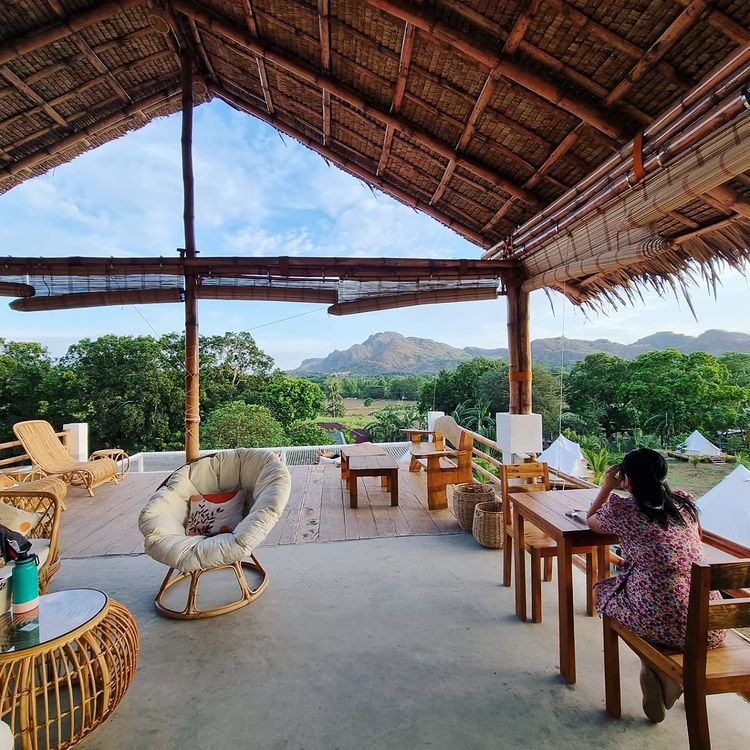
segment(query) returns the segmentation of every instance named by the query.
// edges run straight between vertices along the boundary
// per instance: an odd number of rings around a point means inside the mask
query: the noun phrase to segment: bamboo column
[[[514,414],[530,414],[532,410],[531,383],[531,360],[529,314],[529,294],[523,291],[520,280],[508,279],[506,284],[507,292],[507,318],[509,361],[509,413]]]
[[[196,274],[191,264],[185,264],[185,445],[186,461],[195,460],[199,455],[199,392],[198,315],[196,291]],[[183,215],[185,242],[184,254],[186,258],[196,258],[194,203],[194,180],[192,158],[193,103],[193,61],[191,51],[186,47],[182,51],[181,61],[182,83],[182,132],[181,136],[184,203]]]

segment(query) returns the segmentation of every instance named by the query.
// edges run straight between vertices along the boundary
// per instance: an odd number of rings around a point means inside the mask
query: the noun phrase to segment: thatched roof
[[[746,138],[748,117],[740,95],[750,76],[750,4],[744,0],[621,0],[617,3],[586,0],[432,0],[423,3],[400,0],[109,0],[13,0],[0,4],[0,193],[180,107],[180,50],[190,49],[195,57],[197,104],[217,97],[293,136],[344,169],[438,219],[494,256],[516,260],[530,288],[553,285],[578,303],[609,295],[641,278],[656,284],[690,272],[692,258],[709,267],[717,257],[740,263],[748,251],[750,207],[750,148],[710,178],[676,196],[657,180],[693,152],[700,156],[687,173],[691,181],[701,166],[703,149]],[[599,209],[589,214],[574,187],[609,159],[612,165],[600,180],[590,178],[585,200]],[[654,205],[646,217],[629,204],[639,192]],[[612,207],[626,226],[597,221]],[[683,134],[691,128],[701,133],[686,148]],[[620,179],[627,189],[606,192]]]

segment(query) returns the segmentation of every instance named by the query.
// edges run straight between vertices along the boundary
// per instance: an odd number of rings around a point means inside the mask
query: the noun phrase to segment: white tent
[[[736,469],[698,500],[701,522],[704,528],[729,539],[750,547],[750,471],[740,464]]]
[[[706,438],[696,429],[679,448],[680,452],[689,455],[713,456],[717,456],[721,455],[721,450]]]
[[[537,461],[545,462],[552,468],[557,469],[572,476],[585,477],[589,472],[579,444],[570,440],[563,435],[559,435],[557,439],[544,451],[537,457]]]

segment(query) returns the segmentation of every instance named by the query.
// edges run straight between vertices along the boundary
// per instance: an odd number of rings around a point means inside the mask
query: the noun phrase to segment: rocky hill
[[[323,358],[306,359],[290,374],[299,376],[315,373],[364,374],[434,374],[443,369],[452,370],[462,363],[476,357],[507,358],[507,349],[486,349],[471,347],[460,349],[429,339],[407,337],[395,332],[383,332],[371,336],[364,342],[343,350],[336,350]],[[592,341],[564,338],[564,360],[566,368],[590,354],[603,352],[630,359],[647,352],[672,348],[688,353],[702,351],[716,355],[730,351],[750,353],[750,334],[718,330],[709,330],[695,337],[669,332],[654,333],[631,344],[622,344],[603,339]],[[562,338],[532,340],[532,360],[549,366],[558,366],[561,361]]]

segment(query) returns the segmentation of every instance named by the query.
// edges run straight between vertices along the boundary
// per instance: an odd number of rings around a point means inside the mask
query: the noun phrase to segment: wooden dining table
[[[514,579],[516,614],[522,620],[526,620],[526,554],[523,543],[525,522],[529,522],[557,542],[560,672],[569,684],[576,683],[572,568],[573,548],[591,546],[597,547],[597,581],[608,574],[608,547],[618,542],[617,536],[597,533],[588,528],[585,518],[586,512],[598,493],[598,488],[585,489],[513,493],[513,516],[515,567]],[[570,515],[573,510],[582,511],[579,519]]]

